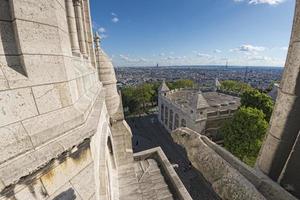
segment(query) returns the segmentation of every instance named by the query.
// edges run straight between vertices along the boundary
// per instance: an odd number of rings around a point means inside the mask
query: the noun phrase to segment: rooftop
[[[193,89],[182,89],[180,90],[175,90],[168,93],[167,98],[168,98],[181,106],[181,107],[186,108],[191,108],[195,109],[195,108],[199,109],[208,108],[208,111],[227,110],[235,110],[239,107],[240,103],[240,98],[222,93],[216,92],[203,92]]]

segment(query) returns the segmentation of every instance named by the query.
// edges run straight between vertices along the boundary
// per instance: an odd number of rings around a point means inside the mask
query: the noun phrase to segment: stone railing
[[[206,144],[213,150],[233,167],[241,174],[250,182],[256,187],[258,191],[268,199],[273,200],[296,200],[296,198],[289,193],[281,187],[281,186],[259,171],[254,169],[247,165],[227,151],[227,150],[213,142],[208,138],[205,136],[201,136],[202,141]]]
[[[189,158],[195,168],[211,183],[214,190],[222,199],[245,199],[260,200],[264,199],[271,200],[295,200],[297,199],[269,178],[258,171],[248,166],[235,157],[229,152],[220,146],[211,141],[209,138],[187,128],[179,128],[172,133],[172,136],[175,142],[183,146],[186,150]]]
[[[193,200],[188,192],[171,164],[161,148],[157,147],[158,148],[154,148],[134,154],[134,159],[137,161],[145,160],[150,158],[155,160],[158,163],[166,182],[168,185],[171,192],[175,197],[175,199],[182,200]]]

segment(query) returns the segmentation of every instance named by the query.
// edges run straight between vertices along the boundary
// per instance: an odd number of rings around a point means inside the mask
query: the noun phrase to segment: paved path
[[[160,146],[163,150],[172,164],[178,164],[179,167],[175,169],[185,186],[194,200],[212,200],[219,199],[212,190],[210,186],[206,181],[201,174],[198,173],[195,169],[190,167],[190,163],[187,158],[185,151],[182,147],[173,142],[172,138],[168,132],[161,126],[157,120],[156,115],[150,115],[148,116],[138,117],[126,119],[132,130],[133,134],[133,146],[134,152],[137,152],[156,147]]]

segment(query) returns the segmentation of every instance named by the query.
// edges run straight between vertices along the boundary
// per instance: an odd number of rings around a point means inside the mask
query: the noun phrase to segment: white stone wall
[[[192,111],[194,112],[192,113],[187,112],[185,109],[182,109],[177,105],[173,102],[169,100],[167,96],[162,95],[161,93],[158,98],[158,108],[159,106],[158,118],[159,122],[171,133],[175,128],[175,114],[178,114],[179,118],[179,126],[180,128],[182,123],[182,119],[186,121],[186,127],[187,127],[200,133],[204,131],[206,125],[206,121],[204,117],[202,120],[199,120],[196,111]],[[168,108],[169,115],[168,122],[166,125],[161,119],[161,107],[163,105],[165,110],[167,106]],[[174,115],[172,124],[173,124],[172,128],[171,130],[169,126],[170,114],[170,110],[172,110]],[[164,115],[164,120],[165,118],[165,113]]]
[[[43,199],[53,199],[75,195],[77,199],[118,199],[118,193],[117,172],[114,166],[115,158],[107,144],[108,138],[114,143],[111,132],[109,116],[105,102],[105,90],[98,78],[94,51],[88,0],[79,0],[82,12],[84,44],[88,54],[83,56],[83,52],[73,53],[70,28],[68,21],[66,9],[66,0],[0,0],[0,150],[0,199],[16,199],[20,200]],[[85,149],[80,150],[80,146],[87,140],[92,140]]]

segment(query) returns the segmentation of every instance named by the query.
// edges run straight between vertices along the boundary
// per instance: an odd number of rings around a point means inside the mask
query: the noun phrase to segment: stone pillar
[[[76,17],[77,29],[79,41],[80,49],[82,54],[86,57],[87,55],[87,51],[86,49],[84,28],[82,12],[82,1],[80,0],[74,0],[75,13]]]
[[[277,181],[280,175],[283,171],[296,140],[300,127],[300,102],[299,98],[300,90],[300,72],[299,74],[300,66],[300,0],[296,0],[296,7],[292,32],[289,49],[284,72],[282,81],[279,89],[278,94],[267,137],[261,150],[257,165],[260,170],[274,180]],[[298,157],[298,162],[300,161],[300,157]]]
[[[84,34],[85,42],[85,46],[87,54],[88,56],[90,52],[88,42],[88,27],[87,23],[88,19],[86,18],[88,18],[88,14],[86,14],[90,11],[87,10],[87,2],[86,0],[82,0],[82,18],[83,26]]]
[[[66,0],[66,8],[67,18],[69,30],[70,39],[72,51],[73,53],[78,54],[80,53],[79,43],[78,39],[76,23],[75,14],[74,9],[73,0]]]

